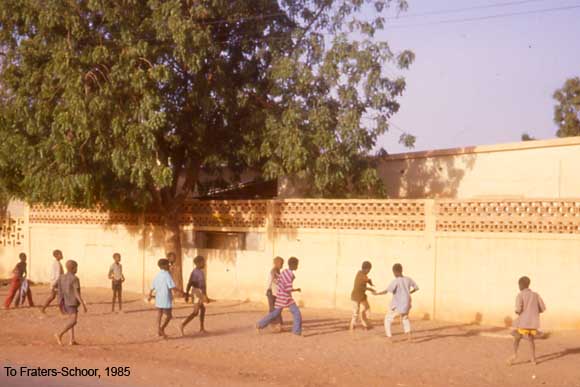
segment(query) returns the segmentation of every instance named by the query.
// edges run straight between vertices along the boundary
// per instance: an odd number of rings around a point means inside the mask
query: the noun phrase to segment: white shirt
[[[52,266],[51,270],[51,274],[50,281],[51,279],[51,284],[54,288],[60,276],[60,275],[64,273],[63,270],[61,263],[57,260],[55,259]]]
[[[402,314],[407,314],[411,308],[411,298],[410,294],[412,289],[417,290],[420,288],[418,286],[411,278],[402,276],[401,277],[397,277],[388,285],[387,291],[393,294],[391,305],[391,309],[396,311]]]

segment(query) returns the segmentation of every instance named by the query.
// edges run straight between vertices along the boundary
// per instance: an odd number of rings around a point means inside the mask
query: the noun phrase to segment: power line
[[[548,0],[520,0],[518,1],[514,1],[489,4],[487,5],[468,7],[448,9],[411,14],[403,14],[399,16],[391,18],[387,18],[387,20],[394,20],[404,18],[411,18],[423,16],[440,15],[450,13],[457,13],[475,10],[505,7],[546,1]],[[195,24],[204,25],[225,24],[238,22],[242,21],[261,20],[280,17],[281,16],[288,16],[287,12],[275,12],[273,13],[267,13],[250,16],[243,16],[231,18],[206,21],[191,21]]]
[[[518,1],[512,1],[508,2],[496,3],[485,5],[469,7],[457,8],[440,10],[417,13],[403,14],[396,17],[391,17],[387,20],[395,20],[405,18],[411,18],[425,16],[440,15],[450,13],[458,13],[471,11],[476,10],[504,7],[514,6],[524,4],[540,2],[547,1],[545,0],[522,0]]]
[[[576,9],[580,8],[580,3],[579,5],[551,8],[527,11],[515,12],[491,15],[476,17],[456,19],[451,19],[445,20],[426,23],[417,24],[397,25],[392,25],[386,26],[386,29],[393,28],[401,28],[418,27],[436,25],[450,24],[454,24],[475,21],[487,20],[492,19],[534,14],[547,13],[568,10]]]
[[[391,120],[389,120],[389,125],[391,125],[397,130],[403,134],[411,134],[410,132],[406,131],[399,126]]]

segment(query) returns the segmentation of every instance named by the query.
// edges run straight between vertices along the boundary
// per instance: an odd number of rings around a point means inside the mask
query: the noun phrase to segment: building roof
[[[452,156],[467,154],[488,153],[508,151],[533,149],[538,148],[561,147],[575,145],[580,145],[580,136],[571,137],[542,140],[537,140],[509,143],[489,145],[473,146],[435,150],[402,153],[382,156],[381,160],[387,161],[411,159],[415,159],[439,157]]]

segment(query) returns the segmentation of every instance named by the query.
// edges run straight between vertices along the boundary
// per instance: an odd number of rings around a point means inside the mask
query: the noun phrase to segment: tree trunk
[[[181,233],[178,214],[166,217],[164,224],[164,247],[166,255],[170,261],[170,272],[177,288],[183,292],[182,255],[181,242]],[[170,253],[174,253],[174,259],[170,258]]]

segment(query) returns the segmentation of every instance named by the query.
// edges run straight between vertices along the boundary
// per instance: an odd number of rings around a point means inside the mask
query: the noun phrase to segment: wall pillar
[[[275,200],[268,200],[266,203],[266,211],[265,234],[265,250],[269,255],[272,259],[275,255],[275,241],[276,237],[275,226]]]
[[[429,199],[425,201],[425,245],[428,256],[433,265],[433,289],[432,312],[431,320],[437,319],[437,307],[436,303],[437,297],[437,258],[436,221],[437,217],[435,200]]]

